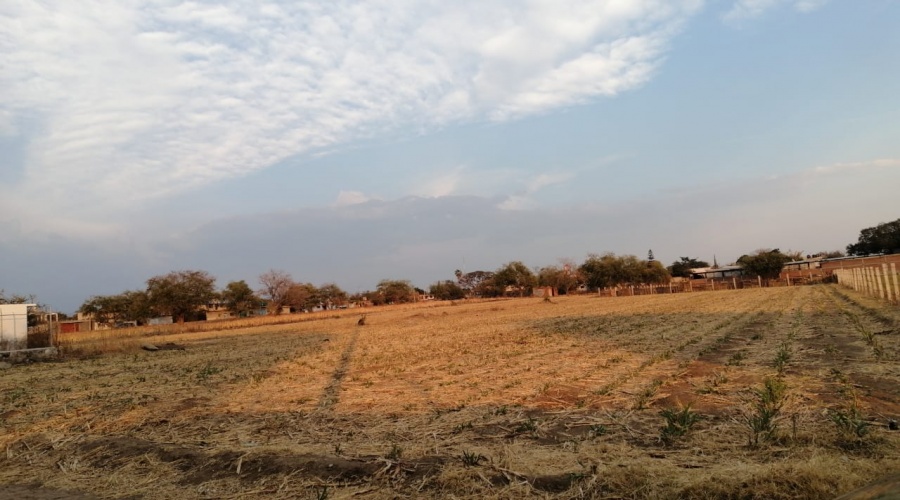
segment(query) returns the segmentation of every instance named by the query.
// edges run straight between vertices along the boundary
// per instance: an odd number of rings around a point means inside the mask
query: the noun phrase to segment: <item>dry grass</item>
[[[882,424],[900,413],[899,310],[836,287],[820,286],[617,298],[575,297],[435,304],[369,309],[365,326],[357,326],[358,311],[108,332],[65,339],[64,352],[89,357],[10,368],[0,380],[0,484],[31,484],[107,497],[182,498],[271,497],[291,498],[404,497],[514,498],[531,495],[567,498],[820,498],[838,495],[899,466],[897,435]],[[748,447],[755,392],[767,377],[778,377],[788,388],[770,439]],[[702,416],[686,434],[670,442],[661,441],[662,410],[684,404]],[[871,425],[864,437],[849,439],[828,415],[852,404]],[[184,351],[143,352],[136,347],[145,342],[183,344]]]

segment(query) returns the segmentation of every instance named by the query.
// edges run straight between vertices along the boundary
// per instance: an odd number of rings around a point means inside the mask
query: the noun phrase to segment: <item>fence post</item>
[[[787,280],[787,285],[790,286],[791,286],[791,278],[789,273],[786,274]]]
[[[762,288],[762,285],[761,276],[758,275],[758,287],[761,288]]]
[[[888,273],[888,266],[886,263],[882,263],[882,272],[884,279],[885,288],[888,302],[894,302],[894,295],[892,290],[890,277]]]
[[[881,269],[877,266],[873,266],[873,272],[876,279],[876,283],[878,291],[879,296],[882,300],[886,300],[886,296],[884,288],[882,285]]]
[[[894,278],[894,297],[897,297],[897,302],[900,302],[900,285],[896,282],[900,281],[900,276],[897,276],[897,265],[891,262],[891,277]]]

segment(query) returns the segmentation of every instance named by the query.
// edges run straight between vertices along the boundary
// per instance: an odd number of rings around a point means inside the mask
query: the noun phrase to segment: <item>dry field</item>
[[[900,431],[889,430],[887,422],[900,416],[900,309],[834,286],[815,286],[616,298],[571,297],[432,304],[369,309],[366,326],[357,326],[357,313],[306,315],[272,324],[262,322],[222,323],[186,333],[139,331],[65,339],[67,352],[83,354],[57,362],[17,366],[0,372],[0,498],[337,498],[543,498],[830,498],[900,468]],[[142,351],[139,342],[180,344],[184,350]]]

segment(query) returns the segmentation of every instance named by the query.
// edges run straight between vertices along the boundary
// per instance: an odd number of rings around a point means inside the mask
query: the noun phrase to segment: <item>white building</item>
[[[35,304],[0,304],[0,351],[9,351],[23,349],[27,349],[28,329],[27,315],[29,306],[34,308]]]

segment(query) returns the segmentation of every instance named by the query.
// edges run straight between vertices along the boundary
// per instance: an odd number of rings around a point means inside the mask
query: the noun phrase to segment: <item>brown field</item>
[[[524,496],[570,498],[831,498],[900,468],[900,431],[888,430],[888,420],[900,417],[900,309],[835,286],[813,286],[614,298],[572,297],[430,304],[369,309],[366,326],[357,326],[358,313],[325,314],[192,326],[189,332],[140,330],[64,338],[65,361],[15,366],[0,373],[0,498],[331,498],[520,498]],[[773,432],[759,434],[754,446],[749,423],[760,415],[758,390],[767,378],[786,384]],[[682,436],[660,432],[667,422],[660,412],[687,403],[701,418]],[[176,343],[185,350],[142,351],[141,342]]]

